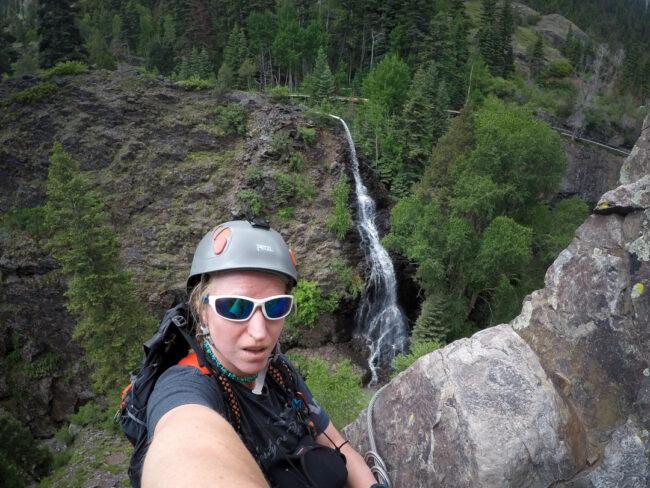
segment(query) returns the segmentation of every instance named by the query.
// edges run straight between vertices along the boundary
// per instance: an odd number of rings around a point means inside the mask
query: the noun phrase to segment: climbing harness
[[[372,415],[374,404],[382,391],[389,385],[387,384],[380,388],[373,396],[369,404],[367,416],[367,428],[370,445],[370,450],[365,454],[364,459],[366,463],[370,468],[373,474],[381,484],[383,484],[388,488],[393,488],[389,477],[387,468],[383,460],[378,453],[374,437],[372,422]]]

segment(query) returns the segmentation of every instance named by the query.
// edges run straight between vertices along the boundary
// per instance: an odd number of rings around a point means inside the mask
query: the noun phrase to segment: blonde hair
[[[206,273],[201,275],[200,281],[195,286],[190,293],[188,303],[190,312],[194,322],[194,333],[200,340],[201,328],[202,323],[200,310],[205,298],[209,294],[208,289],[209,284],[213,274]]]

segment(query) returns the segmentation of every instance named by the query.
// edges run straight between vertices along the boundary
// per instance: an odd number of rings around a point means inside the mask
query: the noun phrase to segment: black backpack
[[[131,373],[131,382],[125,389],[122,395],[122,401],[116,416],[116,422],[119,421],[121,428],[134,447],[128,471],[131,484],[134,488],[139,488],[141,473],[148,442],[147,422],[146,413],[148,400],[157,380],[164,371],[177,363],[187,355],[190,348],[196,352],[200,367],[207,364],[204,354],[191,330],[187,303],[182,303],[166,312],[157,332],[143,344],[144,350],[144,356],[140,367]]]

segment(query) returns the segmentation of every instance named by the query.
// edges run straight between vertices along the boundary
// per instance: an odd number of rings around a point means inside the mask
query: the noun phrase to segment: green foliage
[[[302,153],[298,152],[293,152],[289,158],[289,164],[292,171],[296,172],[300,172],[303,168],[305,161]]]
[[[83,45],[83,41],[79,31],[74,21],[76,12],[76,4],[69,0],[41,0],[38,5],[38,34],[40,39],[39,43],[39,61],[42,68],[49,68],[62,61],[83,61],[87,54]]]
[[[191,79],[195,83],[199,80],[209,80],[213,75],[213,68],[205,47],[199,51],[194,47],[188,57],[184,58],[181,64],[179,75],[180,80],[190,81]]]
[[[245,133],[247,128],[247,116],[248,112],[246,108],[240,104],[234,102],[224,106],[219,106],[216,110],[216,119],[217,123],[226,133],[233,134],[237,134],[241,135]]]
[[[313,326],[319,316],[323,313],[332,311],[337,304],[337,297],[324,299],[323,293],[317,282],[308,280],[301,278],[292,290],[295,300],[296,311],[295,318],[299,324],[306,326]],[[293,322],[294,317],[290,316]]]
[[[27,363],[25,366],[25,371],[29,377],[35,380],[52,376],[59,366],[61,361],[61,357],[52,352],[47,352],[44,357],[33,362]]]
[[[514,309],[512,302],[517,303],[543,273],[533,264],[534,254],[542,252],[533,245],[533,227],[526,211],[554,196],[565,166],[565,159],[557,135],[546,125],[537,121],[525,107],[511,106],[490,97],[472,118],[467,111],[454,120],[451,131],[441,139],[421,182],[414,187],[414,194],[401,199],[391,210],[391,231],[383,240],[386,247],[402,254],[417,265],[416,277],[425,294],[424,308],[414,331],[414,341],[449,340],[489,324],[496,316],[504,320]]]
[[[287,174],[280,172],[276,172],[273,176],[275,182],[276,188],[272,198],[275,203],[281,205],[287,204],[295,194],[295,188],[293,179]]]
[[[370,99],[370,103],[377,106],[379,112],[382,116],[395,113],[402,107],[406,100],[410,81],[409,69],[406,63],[393,53],[383,58],[378,65],[369,72],[363,83],[363,88],[362,92],[363,96]]]
[[[348,202],[350,186],[347,182],[346,174],[342,173],[337,183],[334,186],[330,198],[333,204],[332,212],[327,218],[327,225],[330,230],[334,232],[338,239],[343,239],[351,226],[352,222],[352,217],[347,205]]]
[[[293,216],[293,207],[283,207],[279,209],[278,210],[277,214],[281,219],[285,220],[290,220]]]
[[[243,212],[247,215],[256,216],[260,216],[263,208],[262,196],[254,189],[244,189],[239,192],[237,196],[240,207]]]
[[[2,106],[7,106],[15,102],[23,104],[34,104],[51,96],[56,90],[56,85],[51,82],[43,82],[19,92],[13,93],[1,101]]]
[[[573,67],[569,61],[565,60],[557,60],[551,62],[547,75],[551,77],[563,78],[569,75],[573,71]]]
[[[333,293],[337,295],[339,300],[354,300],[360,296],[364,288],[364,283],[362,279],[359,275],[353,268],[347,265],[343,259],[336,257],[330,265],[336,276]]]
[[[0,221],[2,226],[6,226],[11,229],[18,229],[26,231],[36,238],[43,238],[47,236],[47,228],[45,224],[45,219],[47,211],[45,206],[30,208],[23,208],[11,207],[7,213],[3,215]]]
[[[443,312],[444,300],[439,294],[432,294],[427,297],[423,303],[420,314],[417,319],[413,330],[411,339],[414,346],[423,343],[430,343],[445,344],[449,329],[443,321]]]
[[[64,62],[59,62],[51,68],[46,71],[43,75],[43,79],[47,80],[54,76],[71,76],[85,73],[88,71],[88,67],[85,63],[78,61],[62,61]]]
[[[99,406],[93,403],[87,403],[79,408],[78,412],[70,416],[70,423],[82,426],[91,425],[100,426],[100,424],[106,422],[107,418],[107,413]]]
[[[246,179],[248,183],[256,184],[262,181],[264,177],[264,174],[261,168],[256,164],[251,164],[246,169]]]
[[[203,78],[198,75],[191,75],[185,79],[178,81],[178,85],[187,91],[198,91],[211,89],[215,86],[214,82]]]
[[[136,297],[129,273],[121,269],[117,236],[111,225],[108,213],[104,210],[100,196],[85,175],[80,172],[78,164],[70,155],[64,152],[60,143],[55,143],[50,159],[47,187],[47,225],[52,235],[49,245],[61,266],[61,271],[71,277],[65,294],[67,309],[79,319],[72,336],[81,343],[94,370],[92,376],[96,390],[101,393],[118,394],[129,371],[140,359],[140,345],[144,336],[155,321]]]
[[[314,142],[315,138],[315,129],[310,127],[304,126],[299,126],[297,133],[299,139],[310,145]]]
[[[286,157],[289,153],[292,148],[293,144],[292,139],[287,131],[282,130],[275,132],[272,136],[272,140],[271,144],[273,149],[280,154],[282,158]]]
[[[413,344],[410,353],[406,355],[400,354],[396,356],[393,365],[393,371],[391,378],[395,377],[400,373],[409,367],[419,358],[442,347],[438,342],[420,342],[419,343]]]
[[[340,362],[332,372],[322,359],[318,358],[307,361],[305,382],[314,396],[328,414],[334,426],[340,429],[354,420],[366,405],[361,382],[361,374],[353,371],[350,361],[346,359]]]
[[[303,175],[293,174],[293,180],[295,188],[295,194],[296,200],[308,203],[312,202],[316,194],[316,190],[309,175]]]
[[[3,481],[3,485],[20,488],[30,485],[32,481],[40,479],[47,474],[52,463],[52,456],[48,449],[40,447],[27,428],[9,414],[3,412],[0,416],[0,477]]]
[[[334,79],[328,64],[324,49],[319,48],[313,73],[313,90],[312,94],[313,98],[316,103],[329,98],[334,93]]]

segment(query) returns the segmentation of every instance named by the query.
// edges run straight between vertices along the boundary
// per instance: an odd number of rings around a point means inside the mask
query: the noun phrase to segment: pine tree
[[[313,97],[315,102],[319,102],[327,99],[334,93],[334,79],[328,64],[326,56],[323,48],[319,48],[313,73],[314,83],[314,88]]]
[[[78,163],[68,153],[64,152],[60,143],[55,143],[50,159],[47,187],[47,225],[53,234],[49,244],[61,266],[61,272],[71,276],[65,295],[67,299],[66,308],[80,319],[75,328],[73,337],[81,342],[93,370],[92,377],[96,390],[101,393],[118,393],[129,371],[138,360],[141,352],[140,345],[147,328],[153,327],[153,320],[134,294],[135,290],[128,273],[122,269],[117,236],[110,223],[109,215],[104,209],[99,195],[90,182],[80,171]]]
[[[514,33],[514,17],[512,7],[511,0],[504,0],[504,4],[501,10],[500,21],[500,32],[499,45],[501,52],[501,76],[505,79],[514,73],[514,57],[512,43],[512,36]]]
[[[446,344],[446,337],[449,331],[443,320],[443,316],[444,300],[438,295],[434,294],[427,297],[422,304],[421,310],[412,333],[412,343],[417,344],[427,342],[436,342],[442,345]]]
[[[88,59],[89,63],[100,69],[107,69],[112,70],[116,69],[116,63],[114,58],[110,51],[107,43],[100,29],[94,27],[91,32],[88,47],[89,54]]]
[[[501,75],[502,62],[500,36],[496,28],[497,24],[496,11],[496,0],[481,0],[481,7],[482,7],[478,37],[479,49],[484,60],[493,75]]]
[[[542,71],[544,58],[543,43],[543,39],[541,34],[538,34],[535,42],[530,50],[529,55],[528,64],[530,71],[530,76],[533,81],[538,81],[540,75]]]
[[[16,39],[6,30],[4,25],[0,24],[0,75],[4,73],[10,72],[12,63],[18,59],[18,52],[11,46]]]
[[[77,11],[71,0],[40,0],[38,11],[38,35],[40,39],[39,46],[39,62],[42,68],[49,68],[62,61],[83,61],[86,57],[86,53],[81,35],[74,21]]]

